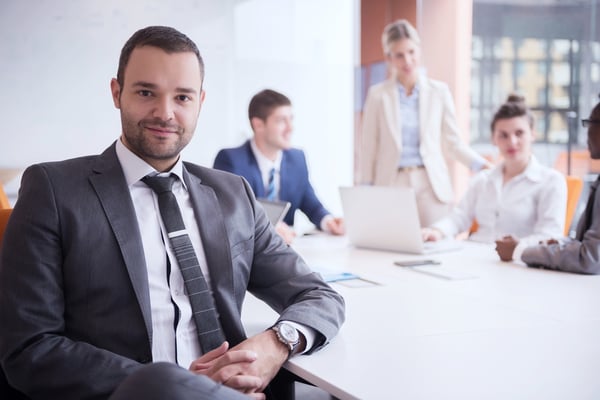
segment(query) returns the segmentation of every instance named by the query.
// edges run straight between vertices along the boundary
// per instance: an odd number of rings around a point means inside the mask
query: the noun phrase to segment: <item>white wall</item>
[[[0,154],[0,168],[22,168],[32,163],[99,153],[117,138],[120,132],[119,115],[112,105],[108,82],[115,75],[121,46],[134,31],[148,25],[170,25],[184,32],[196,42],[205,60],[206,68],[205,86],[207,94],[194,139],[184,152],[184,158],[210,167],[219,148],[238,145],[251,135],[247,119],[247,104],[254,93],[267,87],[280,91],[292,98],[295,116],[295,145],[306,150],[313,185],[325,204],[334,212],[341,212],[336,187],[352,183],[353,77],[356,0],[182,0],[170,2],[159,0],[3,0],[0,4],[0,80],[1,84],[0,107],[2,118]]]

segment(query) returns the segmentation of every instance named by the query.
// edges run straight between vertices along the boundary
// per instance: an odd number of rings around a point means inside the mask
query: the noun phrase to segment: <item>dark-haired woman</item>
[[[566,182],[564,177],[557,171],[540,164],[532,153],[532,144],[535,138],[533,115],[526,106],[523,98],[512,94],[495,114],[491,124],[492,141],[498,148],[503,161],[493,169],[481,171],[473,178],[465,195],[459,204],[448,217],[440,220],[422,231],[425,240],[435,241],[445,237],[452,237],[461,232],[467,231],[475,219],[478,224],[478,230],[469,238],[476,241],[492,243],[497,240],[509,236],[518,241],[515,258],[519,256],[522,249],[549,237],[562,236],[566,210]]]

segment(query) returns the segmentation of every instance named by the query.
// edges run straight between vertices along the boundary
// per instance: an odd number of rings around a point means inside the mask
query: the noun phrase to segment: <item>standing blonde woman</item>
[[[416,194],[421,226],[427,226],[451,212],[454,199],[452,185],[444,153],[476,171],[488,162],[464,143],[459,136],[452,97],[446,83],[427,78],[420,67],[420,39],[414,27],[407,20],[398,20],[386,26],[382,36],[383,51],[392,73],[389,80],[373,86],[369,89],[363,113],[362,138],[359,159],[358,184],[412,187]]]

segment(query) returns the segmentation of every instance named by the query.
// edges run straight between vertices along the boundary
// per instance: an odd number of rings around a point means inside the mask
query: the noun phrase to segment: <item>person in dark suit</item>
[[[600,176],[590,186],[590,192],[586,207],[578,222],[575,238],[548,239],[537,245],[525,248],[520,259],[529,266],[533,267],[585,274],[600,274],[600,190],[596,190],[600,182]],[[583,126],[588,128],[588,148],[592,159],[600,159],[600,102],[593,109],[589,118],[582,121]],[[497,251],[503,259],[511,259],[517,243],[513,240],[502,240],[497,243]]]
[[[274,90],[266,89],[256,94],[251,100],[249,106],[249,119],[254,134],[253,139],[247,141],[239,147],[219,150],[214,162],[214,168],[230,172],[244,177],[249,183],[257,197],[291,202],[291,206],[282,223],[278,224],[277,231],[288,243],[292,241],[295,232],[290,228],[294,223],[294,214],[297,209],[301,210],[318,229],[337,235],[345,234],[344,219],[333,217],[319,201],[310,182],[307,165],[303,151],[291,147],[292,121],[292,106],[288,97]]]
[[[277,235],[246,182],[238,176],[181,161],[180,152],[192,138],[203,100],[204,63],[194,42],[174,28],[155,26],[138,30],[123,47],[116,79],[110,81],[114,106],[121,111],[122,135],[100,155],[30,166],[23,174],[19,197],[7,226],[0,256],[0,360],[9,384],[34,399],[213,399],[264,398],[271,395],[267,386],[289,356],[316,351],[333,339],[344,319],[344,299],[328,285]],[[178,262],[179,257],[169,245],[172,230],[166,230],[157,196],[145,182],[147,175],[176,177],[172,188],[186,226],[179,234],[189,237],[200,268],[209,286],[224,342],[214,348],[203,348],[197,333],[202,325],[192,317],[193,309]],[[241,320],[241,310],[246,290],[264,301],[280,314],[273,327],[247,339]]]

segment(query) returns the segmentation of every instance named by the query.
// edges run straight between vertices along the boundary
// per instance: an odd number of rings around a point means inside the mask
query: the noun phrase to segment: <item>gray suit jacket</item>
[[[532,267],[537,267],[587,274],[600,274],[600,189],[596,189],[600,183],[600,178],[591,184],[590,190],[595,192],[588,200],[585,211],[578,222],[576,234],[576,239],[565,239],[561,243],[552,245],[541,245],[527,248],[522,252],[521,260]]]
[[[143,363],[151,362],[151,313],[147,274],[142,245],[133,205],[113,144],[101,155],[31,166],[24,173],[18,200],[8,225],[0,260],[0,355],[3,368],[11,385],[32,397],[54,399],[85,399],[106,398],[124,378]],[[212,289],[226,338],[233,346],[246,338],[240,316],[242,304],[247,290],[266,302],[285,319],[311,326],[319,333],[315,349],[325,345],[337,332],[344,318],[344,300],[314,273],[292,249],[275,233],[245,180],[235,175],[184,163],[184,179],[189,189],[204,246],[210,272]]]

